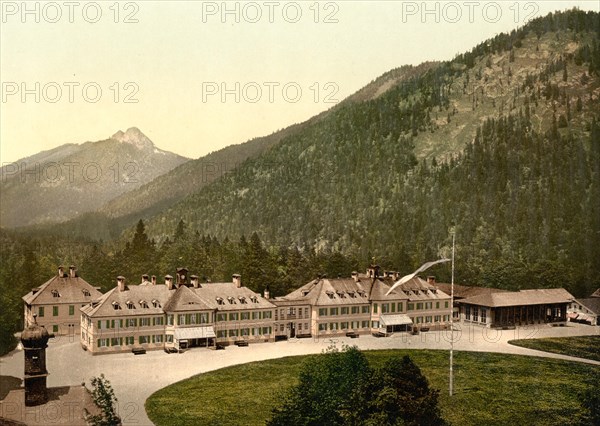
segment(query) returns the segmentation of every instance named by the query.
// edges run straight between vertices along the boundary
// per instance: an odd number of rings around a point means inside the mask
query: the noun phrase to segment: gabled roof
[[[171,294],[176,290],[170,290],[164,285],[152,285],[148,286],[132,285],[128,285],[124,291],[119,291],[117,286],[92,303],[80,309],[88,316],[97,317],[132,316],[157,315],[164,313],[162,308],[169,301]],[[146,302],[148,308],[142,307],[142,302]],[[153,301],[157,301],[158,305],[154,308]],[[128,308],[128,303],[132,305],[133,309]],[[118,305],[121,309],[114,309]]]
[[[532,305],[558,303],[570,303],[574,298],[569,292],[561,288],[554,289],[540,289],[522,290],[515,292],[503,292],[483,294],[457,301],[460,303],[490,307],[504,307],[509,306]]]
[[[600,298],[600,288],[599,288],[589,297],[595,297]]]
[[[209,310],[213,308],[199,297],[189,288],[185,286],[180,286],[171,296],[168,302],[163,307],[164,312],[173,312],[207,310]]]
[[[395,293],[398,293],[399,297],[413,301],[422,301],[442,299],[447,299],[451,297],[440,289],[417,276],[395,288],[394,292],[391,293],[390,296]]]
[[[60,277],[57,274],[42,285],[34,289],[21,298],[28,304],[79,304],[88,303],[102,295],[100,291],[80,277],[73,277],[66,275]],[[52,293],[60,295],[60,297],[55,297]]]
[[[388,296],[384,296],[390,287],[386,283],[379,279],[374,279],[366,277],[361,277],[358,281],[346,278],[337,278],[333,279],[323,278],[316,279],[293,291],[285,296],[274,299],[275,305],[286,305],[292,303],[297,304],[302,301],[308,304],[319,306],[342,305],[369,304],[371,300],[382,301],[389,301],[408,298],[403,295],[394,291]]]

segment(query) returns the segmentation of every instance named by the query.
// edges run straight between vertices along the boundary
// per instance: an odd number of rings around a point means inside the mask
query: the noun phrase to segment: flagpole
[[[453,354],[454,332],[453,326],[454,296],[454,273],[455,245],[455,231],[453,228],[452,233],[452,249],[451,284],[451,301],[450,306],[451,310],[450,321],[451,336],[450,341],[451,345],[450,352],[449,381],[449,395],[452,396],[453,394]]]

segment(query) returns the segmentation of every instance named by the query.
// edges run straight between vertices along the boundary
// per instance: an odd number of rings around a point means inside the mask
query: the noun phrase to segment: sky
[[[529,19],[576,6],[585,10],[600,10],[599,1],[441,1],[259,1],[255,2],[219,1],[66,1],[44,2],[0,1],[0,163],[5,164],[63,144],[107,139],[117,131],[137,126],[159,147],[194,159],[229,145],[241,143],[303,121],[331,107],[387,71],[400,66],[435,60],[448,60],[496,34],[523,26]]]

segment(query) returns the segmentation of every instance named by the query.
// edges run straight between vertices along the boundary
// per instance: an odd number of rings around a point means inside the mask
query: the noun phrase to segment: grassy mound
[[[437,351],[384,350],[364,352],[373,366],[381,365],[390,356],[410,355],[429,380],[431,386],[440,390],[440,404],[444,418],[456,425],[496,425],[513,424],[546,425],[551,418],[553,424],[569,424],[583,412],[578,399],[585,388],[584,379],[600,367],[551,359],[489,353],[455,352],[454,379],[455,386],[453,398],[448,397],[448,351]],[[263,425],[274,406],[278,405],[285,390],[296,382],[300,366],[304,359],[319,355],[311,355],[284,358],[233,366],[192,377],[159,390],[147,399],[146,408],[149,418],[157,425]]]
[[[564,337],[560,338],[526,339],[509,341],[510,344],[536,350],[583,358],[600,361],[600,335],[598,336]]]

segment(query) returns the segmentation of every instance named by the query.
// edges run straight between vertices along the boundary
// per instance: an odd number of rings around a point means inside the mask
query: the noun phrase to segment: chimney
[[[118,276],[117,279],[117,285],[118,291],[122,292],[125,291],[125,278],[122,276]]]
[[[165,278],[165,283],[167,287],[168,290],[172,290],[173,288],[173,277],[170,275],[166,275]]]
[[[233,283],[235,284],[236,288],[241,288],[241,275],[237,274],[233,274],[232,279]]]
[[[62,278],[64,275],[64,268],[63,266],[59,266],[58,269],[58,277]]]
[[[358,272],[356,271],[352,271],[351,275],[353,280],[356,282],[358,282]]]
[[[431,285],[435,285],[436,282],[435,277],[436,276],[428,276],[427,279],[427,283]]]
[[[143,274],[141,278],[141,281],[142,283],[149,282],[149,275],[147,274]]]
[[[393,277],[394,281],[398,281],[399,279],[399,273],[398,271],[394,271],[393,273]]]
[[[152,275],[152,285],[156,285],[156,276],[154,275]]]
[[[377,265],[370,265],[368,269],[367,270],[367,274],[369,278],[378,278],[379,272],[379,266]]]
[[[266,299],[270,299],[270,290],[268,284],[264,290],[263,297]]]
[[[76,267],[73,265],[72,264],[69,268],[69,276],[70,278],[74,278],[77,277],[76,271]]]
[[[200,287],[199,282],[198,276],[196,275],[191,275],[190,277],[192,286],[195,288],[199,288]]]

